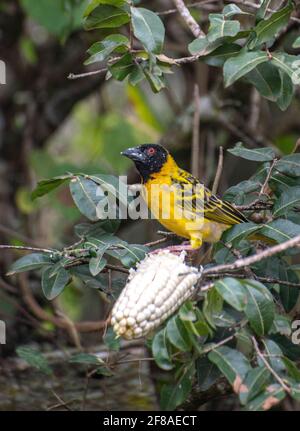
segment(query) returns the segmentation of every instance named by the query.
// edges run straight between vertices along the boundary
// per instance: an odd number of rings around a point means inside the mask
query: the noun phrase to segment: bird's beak
[[[132,160],[136,162],[145,162],[146,160],[146,158],[144,154],[140,149],[135,147],[136,148],[130,148],[122,152],[121,151],[121,155],[125,156]]]

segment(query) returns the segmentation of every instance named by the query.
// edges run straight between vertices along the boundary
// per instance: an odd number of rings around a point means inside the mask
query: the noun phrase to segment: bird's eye
[[[151,156],[155,154],[156,153],[156,149],[152,147],[151,147],[147,150],[147,154]]]

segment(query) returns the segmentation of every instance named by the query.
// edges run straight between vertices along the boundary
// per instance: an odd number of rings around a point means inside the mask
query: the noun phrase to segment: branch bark
[[[296,236],[296,237],[282,243],[266,249],[258,253],[245,258],[238,259],[234,262],[229,264],[225,264],[217,265],[203,270],[203,275],[207,275],[215,273],[218,273],[235,270],[236,269],[248,267],[253,264],[267,258],[299,245],[300,243],[300,235]]]
[[[68,331],[70,330],[70,323],[66,322],[65,318],[56,317],[46,312],[38,303],[35,299],[32,292],[27,283],[26,275],[22,274],[19,278],[20,282],[20,288],[24,301],[34,315],[39,319],[43,321],[48,321],[54,324],[56,327],[64,329]],[[94,332],[106,329],[107,321],[85,321],[83,322],[77,322],[73,324],[78,332]]]
[[[203,31],[200,26],[192,16],[190,13],[183,0],[174,0],[174,3],[179,13],[190,29],[193,34],[196,38],[201,38],[205,37],[205,33]]]

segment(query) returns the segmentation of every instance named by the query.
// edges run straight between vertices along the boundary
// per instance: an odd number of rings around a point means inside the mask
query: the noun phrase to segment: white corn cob
[[[186,252],[182,252],[180,256],[166,251],[161,251],[156,254],[150,254],[141,262],[137,266],[137,270],[130,270],[128,281],[115,304],[112,311],[111,323],[116,334],[127,339],[138,338],[144,336],[158,326],[180,307],[182,303],[192,296],[197,281],[201,275],[197,269],[185,264],[184,260]]]

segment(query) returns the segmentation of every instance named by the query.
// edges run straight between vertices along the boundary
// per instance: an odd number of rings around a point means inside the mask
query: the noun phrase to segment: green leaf
[[[299,287],[287,286],[283,284],[280,284],[280,288],[279,293],[282,304],[286,312],[290,312],[293,309],[297,302],[299,297],[300,291]],[[296,273],[291,269],[285,263],[279,266],[279,280],[286,281],[294,283],[299,283],[299,279]]]
[[[127,269],[132,267],[137,263],[141,261],[145,258],[146,253],[150,252],[149,251],[148,247],[142,245],[136,244],[127,244],[126,242],[122,242],[120,245],[122,249],[123,247],[122,253],[115,255]]]
[[[290,0],[287,6],[272,14],[269,18],[265,20],[261,20],[253,30],[255,33],[255,38],[249,44],[249,48],[252,49],[259,44],[263,44],[263,43],[273,39],[277,34],[280,30],[288,24],[290,15],[293,10],[292,2]]]
[[[270,61],[277,67],[287,74],[292,80],[292,82],[296,85],[300,83],[300,56],[292,55],[290,55],[284,52],[274,52]]]
[[[271,384],[266,388],[265,392],[259,395],[248,403],[247,410],[252,411],[264,411],[268,410],[277,404],[284,399],[286,395],[284,389],[280,385],[276,384]]]
[[[252,368],[247,358],[243,354],[236,350],[230,348],[226,346],[222,346],[215,349],[208,354],[208,359],[215,364],[231,385],[236,386],[240,386],[248,371]]]
[[[263,20],[267,12],[267,10],[270,6],[270,4],[272,0],[262,0],[260,7],[257,12],[256,16],[256,20],[258,21]]]
[[[187,330],[190,337],[191,343],[196,347],[197,351],[201,352],[201,348],[197,340],[196,341],[194,335],[197,337],[204,337],[208,335],[212,336],[213,332],[206,321],[203,313],[198,309],[196,311],[197,318],[196,316],[196,321],[186,320],[183,319],[182,322]]]
[[[178,317],[179,316],[173,316],[168,322],[166,328],[166,335],[171,343],[172,344],[181,351],[190,351],[192,347],[186,328]]]
[[[90,259],[89,266],[90,271],[93,276],[95,276],[99,274],[105,267],[107,263],[107,261],[103,256],[105,249],[102,250],[98,250],[97,253],[97,257],[93,258]]]
[[[283,354],[282,350],[281,349],[278,344],[276,344],[273,340],[267,339],[263,339],[263,343],[265,347],[265,352],[264,350],[265,357],[275,371],[280,374],[284,371],[285,371],[285,366],[282,360]],[[258,356],[258,363],[260,366],[264,366],[264,364],[262,360]]]
[[[104,361],[98,356],[93,354],[81,353],[77,353],[79,354],[75,354],[70,357],[69,362],[73,363],[77,363],[91,365],[103,365],[104,363]]]
[[[196,360],[196,368],[198,385],[201,391],[205,391],[208,389],[220,379],[221,375],[220,371],[216,366],[215,364],[210,361],[209,360],[206,356],[202,356]]]
[[[106,175],[103,174],[99,175],[90,175],[89,178],[97,184],[100,185],[102,189],[106,192],[113,198],[117,198],[123,205],[127,207],[129,200],[130,202],[130,198],[128,195],[128,189],[126,184],[118,177],[111,175]]]
[[[225,232],[222,238],[223,241],[228,244],[229,243],[233,245],[238,244],[241,240],[245,239],[256,232],[261,229],[261,226],[251,222],[247,222],[249,223],[242,223],[234,226],[226,231]]]
[[[135,65],[129,76],[128,81],[130,85],[135,86],[142,81],[145,77],[142,67],[138,64],[139,65]]]
[[[273,302],[273,298],[268,289],[262,284],[256,281],[252,280],[244,280],[242,282],[245,288],[247,289],[248,297],[247,305],[245,309],[245,313],[250,323],[251,328],[255,331],[257,335],[261,336],[267,333],[271,327],[274,319],[275,307]]]
[[[300,36],[298,36],[293,43],[292,47],[296,49],[299,48],[300,48]]]
[[[241,142],[240,142],[236,144],[236,146],[232,149],[230,149],[227,151],[235,156],[248,160],[260,162],[264,162],[273,160],[275,158],[275,154],[272,148],[259,148],[251,149],[245,148]]]
[[[86,30],[90,30],[100,28],[116,28],[128,23],[130,20],[130,16],[125,10],[115,6],[106,4],[98,6],[94,9],[92,11],[87,17],[85,21],[85,26]]]
[[[250,194],[257,191],[261,189],[261,184],[259,181],[247,180],[233,186],[226,190],[226,191],[223,195],[224,200],[226,200],[240,205],[244,204],[248,194]]]
[[[41,197],[47,194],[61,185],[72,178],[72,174],[67,174],[69,175],[64,175],[45,180],[43,180],[39,181],[37,186],[35,190],[32,192],[31,197],[34,200],[39,197]]]
[[[298,344],[294,344],[288,337],[278,334],[276,334],[271,337],[273,341],[277,343],[277,347],[279,346],[280,349],[283,353],[286,356],[290,359],[294,361],[298,361],[300,356],[300,347]]]
[[[242,10],[235,4],[233,3],[226,5],[223,10],[222,13],[226,18],[231,18],[232,16],[239,15],[248,15],[249,13]]]
[[[164,327],[164,329],[156,333],[153,339],[152,346],[152,353],[156,363],[159,367],[166,371],[170,370],[174,368],[174,364],[172,363],[167,344],[167,337],[166,330]]]
[[[209,54],[204,57],[203,56],[203,61],[207,64],[211,66],[220,67],[222,67],[227,59],[236,56],[240,51],[241,50],[241,46],[237,44],[233,43],[227,43],[229,44],[224,44],[214,50]]]
[[[270,377],[270,372],[267,368],[262,366],[263,367],[257,367],[251,370],[247,373],[246,377],[243,382],[240,390],[239,397],[241,404],[245,405],[256,396],[264,389],[268,382]]]
[[[201,38],[197,38],[192,41],[188,46],[188,48],[189,52],[193,55],[197,54],[205,50],[209,46],[209,42],[206,36]]]
[[[300,384],[296,384],[294,383],[292,384],[291,385],[291,397],[298,401],[300,401]]]
[[[52,267],[48,267],[43,271],[42,278],[42,289],[44,294],[48,300],[52,300],[60,294],[68,283],[70,276],[68,272],[62,267],[56,274],[52,274]]]
[[[148,9],[131,7],[132,24],[133,28],[134,36],[144,45],[145,49],[151,52],[156,54],[160,54],[162,50],[164,41],[165,34],[165,30],[164,25],[158,15]]]
[[[120,349],[120,339],[116,337],[116,335],[114,332],[112,327],[109,327],[106,332],[103,338],[103,341],[109,350],[114,351],[119,351]]]
[[[290,319],[286,316],[275,313],[274,322],[273,320],[274,332],[272,329],[272,333],[278,333],[282,335],[290,336],[291,334],[291,324]]]
[[[244,354],[246,357],[251,358],[253,353],[253,343],[251,337],[252,334],[248,328],[243,328],[238,331],[237,332],[235,336],[237,342],[236,346],[237,350]]]
[[[276,102],[279,108],[283,111],[284,111],[288,108],[292,101],[294,94],[294,86],[292,80],[287,73],[286,73],[281,70],[280,71],[280,79],[281,77],[280,90],[279,96],[276,101]]]
[[[239,21],[235,20],[229,20],[222,14],[210,14],[209,16],[210,24],[209,31],[207,35],[207,40],[211,43],[221,38],[226,37],[232,37],[237,35],[240,30],[240,25]]]
[[[191,362],[182,366],[181,374],[180,377],[176,383],[172,385],[163,385],[161,390],[161,394],[160,405],[162,410],[166,410],[168,411],[173,410],[179,405],[183,403],[186,399],[192,388],[192,383],[193,377],[195,372],[194,361]]]
[[[276,170],[289,176],[300,177],[300,154],[297,153],[282,157],[277,163],[276,166]]]
[[[195,322],[197,319],[196,311],[195,311],[193,302],[191,301],[187,301],[180,307],[179,311],[179,315],[180,319],[184,321],[188,321]]]
[[[223,300],[221,296],[215,288],[211,288],[207,293],[205,297],[203,308],[203,312],[206,319],[213,328],[215,328],[216,324],[216,317],[220,314],[223,309]]]
[[[226,302],[234,308],[239,311],[243,311],[247,304],[247,292],[244,287],[237,279],[229,277],[225,277],[225,278],[217,281],[214,286],[218,292]]]
[[[227,87],[233,84],[237,80],[244,76],[250,72],[260,64],[268,61],[268,57],[266,53],[261,51],[248,51],[242,50],[239,54],[229,59],[225,62],[223,70],[225,85]]]
[[[53,372],[49,365],[47,360],[44,355],[41,354],[38,350],[28,347],[18,347],[16,350],[17,355],[22,359],[26,361],[29,365],[37,369],[43,373],[47,375],[51,375]]]
[[[83,16],[86,18],[89,14],[90,15],[93,10],[100,5],[105,5],[103,4],[110,5],[122,8],[125,4],[126,6],[126,0],[91,0],[90,4],[88,6],[85,11]]]
[[[153,69],[149,70],[151,69],[148,67],[144,67],[143,71],[146,77],[146,78],[150,85],[153,92],[157,93],[166,87],[166,82],[163,74],[161,69],[158,66]]]
[[[88,65],[96,62],[100,62],[104,60],[115,50],[120,47],[128,48],[129,44],[129,41],[127,37],[120,34],[113,34],[108,36],[100,42],[96,42],[89,48],[88,53],[90,54],[90,58],[83,64]]]
[[[105,253],[110,246],[112,244],[108,243],[102,243],[98,244],[97,238],[96,240],[96,244],[97,250],[95,251],[96,255],[96,256],[91,258],[89,262],[89,268],[90,272],[94,277],[98,275],[105,267],[107,263],[107,260],[103,257]],[[100,238],[107,237],[105,233],[100,236]],[[91,240],[90,236],[89,238],[89,242]]]
[[[300,382],[300,371],[296,363],[292,361],[288,358],[287,357],[283,357],[282,360],[284,363],[286,367],[288,373],[296,382]]]
[[[123,81],[133,70],[135,66],[134,62],[133,64],[133,59],[132,54],[128,53],[124,55],[117,61],[108,67],[109,70],[114,78],[119,81]]]
[[[286,241],[300,234],[300,225],[294,223],[288,220],[284,219],[278,219],[265,225],[260,231],[260,235],[261,234],[279,243]]]
[[[273,208],[273,217],[278,217],[284,215],[290,210],[296,207],[297,207],[300,202],[300,187],[289,187],[286,192],[282,193],[275,203],[275,204]]]
[[[269,100],[278,102],[278,98],[282,94],[282,81],[281,76],[277,68],[270,62],[260,64],[245,76],[245,79],[255,86],[261,95]]]
[[[12,264],[7,275],[13,275],[13,274],[32,270],[36,270],[53,263],[53,261],[48,253],[33,253],[22,257]]]
[[[70,183],[70,191],[74,201],[79,211],[89,219],[96,222],[99,218],[97,212],[97,205],[101,199],[99,195],[99,186],[89,179],[84,178],[80,176],[76,176]]]
[[[65,0],[57,0],[53,1],[43,0],[35,1],[37,0],[21,0],[21,6],[28,15],[39,24],[45,28],[48,32],[57,37],[64,38],[69,35],[72,31],[81,27],[82,19],[82,15],[87,3],[86,0],[73,4],[71,10],[65,7]]]

